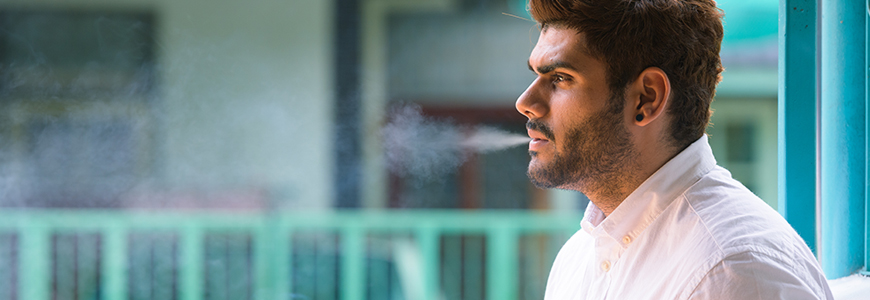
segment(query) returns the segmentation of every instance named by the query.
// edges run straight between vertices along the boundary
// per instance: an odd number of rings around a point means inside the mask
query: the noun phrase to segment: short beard
[[[602,111],[595,114],[578,126],[569,130],[563,143],[566,152],[556,151],[551,162],[545,165],[541,165],[535,168],[530,164],[528,172],[528,176],[533,184],[540,188],[554,188],[575,189],[585,193],[592,191],[603,196],[616,193],[624,183],[620,174],[628,169],[629,162],[634,153],[627,128],[623,122],[622,111],[624,106],[622,95],[616,95],[610,99],[610,105]],[[552,139],[552,131],[543,124],[530,119],[527,127],[540,131]],[[530,152],[531,157],[535,157],[538,153]]]

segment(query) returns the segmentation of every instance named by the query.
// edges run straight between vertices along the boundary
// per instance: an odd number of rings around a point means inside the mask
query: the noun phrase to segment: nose
[[[518,111],[529,119],[534,119],[541,118],[547,114],[549,109],[546,102],[546,96],[540,85],[540,78],[536,78],[529,86],[518,98],[515,105]]]

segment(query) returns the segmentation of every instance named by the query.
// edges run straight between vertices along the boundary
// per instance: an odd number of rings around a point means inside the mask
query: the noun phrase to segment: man
[[[537,77],[517,101],[516,108],[529,119],[530,150],[529,178],[539,187],[570,189],[585,193],[590,200],[579,230],[560,250],[548,279],[545,299],[832,299],[831,293],[817,261],[804,242],[780,215],[729,175],[728,171],[716,165],[705,132],[711,114],[709,109],[722,68],[718,57],[723,31],[720,12],[712,0],[530,0],[530,11],[541,26],[541,35],[527,62]]]

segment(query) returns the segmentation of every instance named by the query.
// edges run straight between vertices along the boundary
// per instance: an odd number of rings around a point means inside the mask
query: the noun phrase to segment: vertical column
[[[869,111],[865,114],[866,122],[865,134],[870,132],[870,116],[870,101],[870,0],[867,0],[865,19],[865,37],[868,37],[865,41],[865,60],[864,64],[865,70],[865,108]],[[870,276],[870,173],[864,177],[867,181],[865,193],[865,250],[864,254],[865,260],[863,273]],[[869,165],[865,165],[866,171],[870,172],[870,139],[866,139],[867,146],[865,148],[867,157],[865,160]]]
[[[361,0],[335,0],[335,48],[335,90],[334,115],[335,133],[333,141],[335,152],[334,176],[335,180],[335,206],[341,208],[355,208],[360,206],[361,154],[361,103],[360,56],[361,50],[360,32]]]
[[[203,230],[193,222],[186,225],[181,235],[181,240],[180,251],[181,261],[179,265],[181,299],[186,300],[199,300],[204,298],[203,289],[205,284],[204,277],[204,267],[203,263],[205,254],[203,241],[204,237]]]
[[[360,300],[365,298],[365,291],[364,254],[365,250],[363,238],[364,230],[352,225],[342,228],[341,236],[341,253],[343,254],[341,260],[341,300]]]
[[[261,224],[254,234],[254,246],[253,250],[254,264],[255,299],[273,299],[277,298],[272,289],[275,285],[272,266],[269,261],[274,254],[274,246],[276,241],[272,241],[272,234],[269,220],[264,220],[263,224]]]
[[[256,289],[255,292],[255,299],[283,299],[288,298],[281,287],[286,287],[286,282],[280,281],[280,278],[286,278],[280,274],[287,268],[282,263],[282,258],[288,255],[283,246],[287,243],[286,237],[280,235],[278,214],[274,213],[267,213],[263,215],[263,221],[254,234],[254,272],[255,276],[254,280]]]
[[[128,254],[128,242],[126,229],[116,221],[106,225],[102,233],[104,241],[101,251],[105,255],[101,258],[106,262],[102,264],[102,270],[103,274],[101,280],[103,280],[105,285],[102,291],[103,295],[103,299],[125,299],[130,297],[127,290],[128,284],[128,274],[127,270]]]
[[[440,233],[434,224],[424,224],[417,229],[416,236],[417,241],[422,257],[422,299],[431,300],[440,299],[439,293],[440,287],[440,245],[439,241]]]
[[[786,0],[780,2],[779,12],[778,107],[778,210],[795,229],[813,251],[816,251],[816,93],[816,0]]]
[[[276,230],[277,232],[275,242],[276,256],[273,262],[275,270],[274,280],[276,284],[275,291],[278,296],[274,299],[287,299],[291,298],[291,287],[293,286],[292,277],[292,271],[291,259],[293,252],[290,226],[282,221]]]
[[[289,227],[282,219],[281,215],[273,212],[265,214],[262,224],[255,233],[254,248],[256,299],[291,299],[290,290],[292,283],[290,277],[291,272],[290,259],[292,252]]]
[[[822,266],[829,279],[847,276],[861,269],[864,265],[865,227],[865,123],[866,68],[865,23],[867,9],[863,1],[847,0],[831,0],[821,2],[821,162],[821,241],[819,253]]]
[[[40,221],[34,221],[23,228],[20,234],[20,240],[18,252],[19,256],[18,273],[20,277],[19,283],[20,285],[20,299],[37,300],[46,300],[50,299],[52,290],[51,283],[51,250],[50,231],[48,227],[39,225]]]
[[[487,255],[487,299],[496,300],[512,300],[517,299],[519,282],[518,279],[518,242],[516,229],[507,223],[502,223],[491,229],[488,234]]]

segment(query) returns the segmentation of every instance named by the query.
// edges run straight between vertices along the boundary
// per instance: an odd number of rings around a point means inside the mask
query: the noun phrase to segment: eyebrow
[[[546,74],[551,72],[558,68],[562,68],[572,70],[570,71],[578,72],[576,68],[569,63],[564,61],[555,61],[553,63],[538,67],[536,73],[542,74]],[[531,65],[530,60],[528,63],[529,70],[535,72],[535,69]]]

